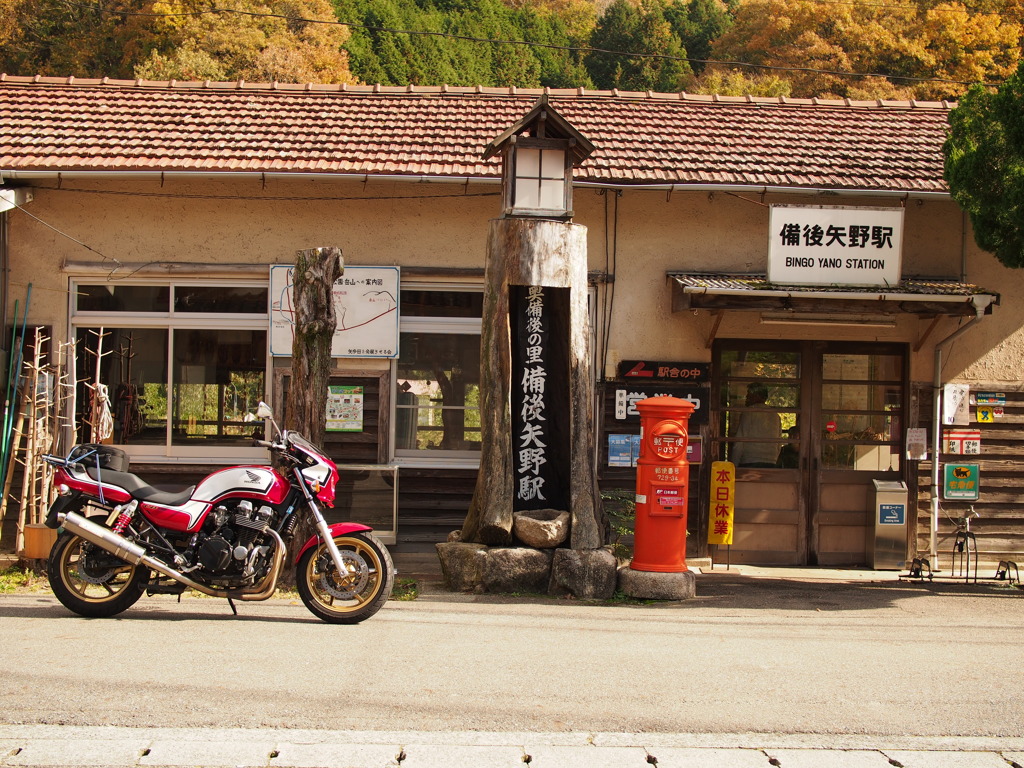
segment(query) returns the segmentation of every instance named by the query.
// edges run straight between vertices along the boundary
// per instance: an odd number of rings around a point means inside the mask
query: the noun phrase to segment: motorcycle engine
[[[239,586],[252,583],[266,573],[272,547],[265,543],[263,535],[269,525],[274,510],[265,505],[256,510],[249,500],[241,500],[232,506],[220,505],[212,510],[193,546],[190,558],[194,564],[189,570],[198,570],[209,582],[224,586]]]

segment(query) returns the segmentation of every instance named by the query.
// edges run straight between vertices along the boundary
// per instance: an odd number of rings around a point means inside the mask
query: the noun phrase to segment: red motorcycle
[[[187,588],[228,600],[234,612],[234,600],[255,601],[272,597],[286,562],[286,551],[302,517],[312,520],[317,532],[299,549],[295,579],[301,600],[314,615],[329,623],[354,624],[370,617],[380,609],[391,593],[395,570],[389,553],[367,526],[355,523],[326,524],[320,505],[333,506],[339,473],[335,464],[320,449],[293,431],[280,431],[267,404],[261,403],[255,417],[270,421],[276,440],[254,442],[269,449],[274,466],[238,466],[218,470],[183,492],[160,491],[129,472],[127,455],[119,449],[97,444],[76,445],[67,457],[47,455],[43,458],[55,467],[54,482],[59,494],[48,513],[46,526],[62,529],[49,555],[47,573],[54,595],[70,610],[85,617],[111,617],[131,607],[143,594],[181,594]]]

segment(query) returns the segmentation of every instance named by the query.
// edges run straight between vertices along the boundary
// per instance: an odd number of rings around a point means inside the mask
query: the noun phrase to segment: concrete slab
[[[991,752],[950,752],[885,750],[885,755],[889,758],[898,762],[905,768],[1007,768],[1007,763],[999,754]]]
[[[234,739],[230,741],[213,742],[209,741],[162,740],[153,742],[146,753],[139,760],[138,764],[142,766],[188,766],[201,765],[213,768],[217,766],[271,766],[271,754],[277,749],[274,741],[243,741]]]
[[[399,764],[398,757],[402,750],[397,743],[392,745],[376,744],[310,744],[280,743],[277,748],[277,754],[270,763],[274,766],[284,768],[321,768],[325,766],[332,766],[336,768],[397,768]]]
[[[889,759],[879,751],[867,750],[796,749],[783,749],[775,750],[769,749],[765,751],[770,758],[778,761],[780,768],[892,768]]]
[[[648,752],[641,747],[599,747],[593,746],[581,747],[539,746],[533,747],[527,744],[526,751],[531,757],[529,768],[650,768],[647,758]],[[522,768],[521,762],[518,768]]]
[[[656,768],[771,768],[769,758],[763,751],[754,749],[656,748],[652,746],[649,750],[650,755],[657,760]]]
[[[83,741],[59,738],[61,739],[32,739],[24,741],[20,744],[20,751],[5,758],[3,764],[7,766],[72,766],[81,767],[90,766],[135,765],[150,744],[146,738],[102,739]]]
[[[457,766],[471,766],[475,768],[523,768],[524,764],[523,758],[525,754],[521,748],[510,746],[470,746],[419,744],[408,744],[403,749],[405,756],[400,762],[401,768],[453,768]]]

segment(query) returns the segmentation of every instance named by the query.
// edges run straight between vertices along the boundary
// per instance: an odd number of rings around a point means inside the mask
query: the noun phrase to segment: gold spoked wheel
[[[337,536],[334,540],[341,554],[344,570],[340,573],[325,545],[314,546],[302,555],[297,568],[297,587],[301,598],[308,609],[323,620],[332,623],[357,623],[375,614],[389,597],[393,586],[394,570],[390,555],[385,547],[369,532],[361,532]]]
[[[75,535],[65,532],[60,535],[51,552],[47,567],[48,578],[55,595],[61,603],[74,612],[87,617],[106,617],[116,615],[133,605],[143,595],[149,576],[148,569],[134,566]]]

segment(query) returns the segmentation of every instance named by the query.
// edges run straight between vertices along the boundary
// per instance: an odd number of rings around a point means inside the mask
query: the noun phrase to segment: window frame
[[[167,350],[168,392],[173,389],[174,353],[175,331],[192,329],[259,330],[267,334],[264,368],[264,400],[269,402],[269,390],[272,380],[272,362],[269,351],[270,316],[269,278],[247,278],[229,279],[221,277],[181,276],[117,280],[115,284],[125,286],[165,286],[169,288],[168,311],[143,312],[79,310],[77,306],[77,286],[82,285],[101,285],[109,281],[100,276],[79,275],[69,277],[68,315],[68,339],[74,343],[79,329],[96,327],[167,329]],[[166,436],[163,445],[143,444],[117,444],[135,459],[160,463],[188,462],[206,460],[215,463],[231,463],[242,460],[266,463],[268,459],[265,449],[243,445],[201,446],[174,445],[172,441],[172,398],[168,395],[165,419]],[[180,285],[240,288],[261,288],[267,290],[267,306],[264,313],[237,313],[183,312],[174,310],[175,288]]]
[[[414,333],[475,336],[479,342],[482,331],[483,318],[448,317],[413,315],[399,315],[399,355],[392,360],[391,388],[391,419],[389,438],[392,449],[394,463],[400,466],[422,468],[465,469],[479,469],[480,450],[402,449],[397,448],[398,396],[398,368],[401,357],[401,338],[403,334]],[[402,281],[401,291],[410,290],[440,292],[484,293],[483,282],[452,282]]]

